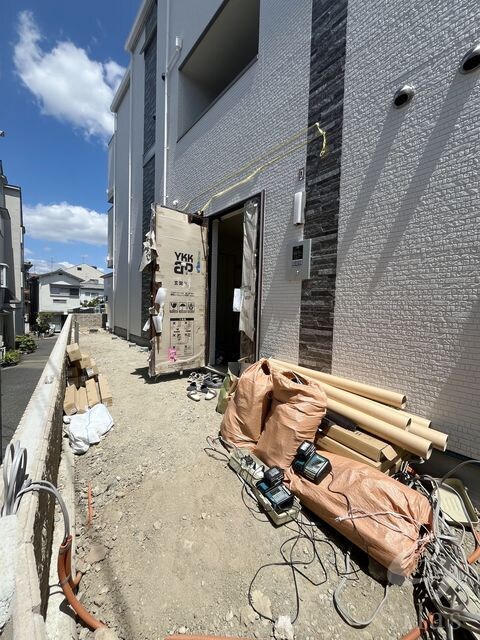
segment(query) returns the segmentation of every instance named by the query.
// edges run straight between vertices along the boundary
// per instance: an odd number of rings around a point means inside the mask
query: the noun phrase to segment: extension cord
[[[297,518],[300,511],[300,503],[295,496],[294,503],[289,509],[279,513],[275,511],[270,503],[261,492],[257,489],[256,484],[262,479],[267,467],[254,455],[248,449],[242,448],[234,448],[231,452],[228,464],[237,474],[252,490],[258,503],[275,525],[279,526],[287,523]]]

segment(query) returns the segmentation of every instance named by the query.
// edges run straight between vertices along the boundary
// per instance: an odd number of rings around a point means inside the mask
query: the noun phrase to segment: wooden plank
[[[101,402],[107,406],[113,406],[113,397],[109,385],[107,378],[104,374],[98,374],[98,384],[101,398]]]
[[[73,384],[69,384],[66,388],[65,393],[63,407],[64,413],[69,416],[74,414],[77,412],[76,403],[76,395],[77,391],[75,386]]]
[[[87,395],[88,405],[90,408],[100,403],[100,398],[95,380],[93,379],[88,379],[85,383],[86,391]]]

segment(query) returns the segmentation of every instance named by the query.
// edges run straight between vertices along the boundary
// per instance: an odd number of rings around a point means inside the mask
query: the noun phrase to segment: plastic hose
[[[74,579],[71,574],[71,553],[72,537],[70,534],[59,548],[57,564],[57,568],[60,586],[61,586],[68,603],[72,607],[79,617],[89,628],[93,630],[106,627],[106,625],[99,621],[91,614],[87,610],[76,597],[73,590],[79,585],[80,574]]]

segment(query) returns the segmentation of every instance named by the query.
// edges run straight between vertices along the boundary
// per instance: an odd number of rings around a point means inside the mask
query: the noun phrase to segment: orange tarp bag
[[[291,469],[286,472],[286,482],[303,505],[394,574],[408,576],[415,570],[422,551],[422,539],[427,540],[431,525],[432,511],[428,499],[418,492],[362,462],[355,461],[336,454],[320,451],[321,455],[329,459],[332,467],[330,473],[317,485],[295,474]]]
[[[273,397],[270,411],[267,417],[264,429],[253,452],[268,466],[278,466],[285,469],[290,466],[296,453],[298,447],[304,440],[313,441],[319,426],[326,411],[327,398],[320,383],[287,370],[272,369]]]
[[[240,377],[234,394],[228,398],[228,402],[220,429],[222,438],[235,447],[246,447],[252,449],[260,437],[271,402],[272,378],[268,360],[261,359],[246,369]]]

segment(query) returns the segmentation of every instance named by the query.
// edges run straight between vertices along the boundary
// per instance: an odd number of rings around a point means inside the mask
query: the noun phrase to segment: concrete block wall
[[[102,325],[102,313],[79,313],[77,314],[72,314],[73,318],[73,321],[78,323],[80,329],[96,328],[100,328]]]
[[[478,187],[480,130],[477,119],[480,96],[480,72],[462,75],[457,70],[464,53],[479,40],[480,6],[468,0],[427,2],[384,0],[348,0],[348,14],[337,275],[333,354],[333,372],[406,392],[410,410],[431,417],[435,425],[450,433],[450,449],[467,456],[480,457],[478,432],[480,341],[479,287],[480,283],[480,191]],[[402,109],[392,108],[393,93],[406,82],[417,90],[413,101]]]
[[[15,567],[15,583],[10,606],[10,618],[1,635],[8,640],[45,640],[45,618],[49,591],[49,576],[55,505],[53,499],[43,493],[28,493],[23,499],[17,515],[17,535],[16,544],[12,541],[10,552],[14,559]],[[17,440],[28,450],[27,473],[33,479],[47,480],[56,485],[62,444],[63,400],[66,377],[66,345],[70,342],[71,320],[69,316],[56,343],[12,440]],[[0,494],[3,494],[3,475],[0,473]],[[2,539],[3,546],[9,542]]]

